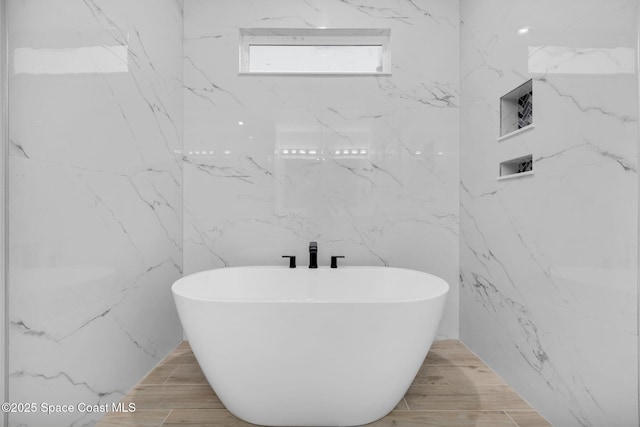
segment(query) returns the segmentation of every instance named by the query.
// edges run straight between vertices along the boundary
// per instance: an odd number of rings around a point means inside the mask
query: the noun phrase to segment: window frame
[[[239,55],[239,75],[314,75],[318,76],[327,75],[391,75],[390,40],[390,29],[288,29],[242,28],[240,32]],[[284,70],[270,71],[250,71],[250,47],[255,45],[269,46],[382,46],[382,71],[288,71]]]

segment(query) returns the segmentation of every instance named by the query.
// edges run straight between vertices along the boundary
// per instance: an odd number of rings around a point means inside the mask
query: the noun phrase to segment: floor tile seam
[[[470,367],[468,368],[478,367],[475,365],[436,365],[436,367],[448,384],[449,385],[461,385],[465,386],[486,385],[508,385],[507,383],[492,370],[491,369],[491,374],[495,376],[501,382],[497,384],[494,382],[480,382],[470,381],[470,384],[460,383],[456,384],[448,375],[439,368],[442,367]]]
[[[169,378],[174,374],[180,365],[178,363],[175,367],[167,377],[162,383],[158,385],[164,385]]]
[[[519,427],[519,425],[511,416],[506,410],[505,412],[506,414],[509,419],[511,420],[515,427]]]
[[[170,366],[172,365],[163,364],[161,361],[160,363],[156,365],[134,386],[134,388],[140,385],[145,385],[144,382],[147,378],[159,369],[165,366]],[[173,374],[173,369],[172,372]]]
[[[169,411],[165,417],[158,426],[158,427],[162,427],[165,424],[167,420],[170,416],[173,411],[173,409],[169,409]]]

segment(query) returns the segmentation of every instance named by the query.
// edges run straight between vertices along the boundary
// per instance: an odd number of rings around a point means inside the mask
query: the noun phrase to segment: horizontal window
[[[240,73],[262,74],[390,74],[389,30],[351,29],[242,29],[240,34],[241,38],[240,55]]]

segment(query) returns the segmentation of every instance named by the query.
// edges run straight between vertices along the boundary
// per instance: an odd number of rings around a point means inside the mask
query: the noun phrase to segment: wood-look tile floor
[[[550,427],[549,423],[533,409],[499,377],[459,341],[445,340],[434,343],[413,383],[394,411],[379,421],[368,425],[372,427]],[[238,419],[226,410],[207,382],[187,342],[183,342],[174,350],[135,387],[122,401],[135,403],[137,411],[130,413],[109,413],[98,422],[97,427],[147,426],[160,427],[184,426],[195,427],[248,427],[253,426]]]

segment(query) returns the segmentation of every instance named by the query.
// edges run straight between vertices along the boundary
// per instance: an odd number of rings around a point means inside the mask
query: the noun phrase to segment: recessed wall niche
[[[501,120],[501,126],[500,133],[501,137],[506,136],[522,129],[525,129],[533,126],[533,108],[532,81],[531,79],[500,98]]]
[[[524,156],[509,160],[500,163],[498,180],[517,177],[522,176],[533,175],[533,159],[531,154]]]

